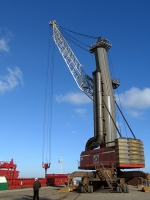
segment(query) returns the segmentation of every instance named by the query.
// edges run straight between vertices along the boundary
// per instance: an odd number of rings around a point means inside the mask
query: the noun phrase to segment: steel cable
[[[51,140],[52,122],[52,108],[53,90],[53,76],[54,68],[53,53],[54,55],[53,49],[51,37],[51,31],[49,31],[48,46],[47,63],[46,73],[45,90],[44,108],[43,128],[43,136],[42,153],[42,162],[45,162],[46,159],[47,163],[50,163],[51,159]],[[52,54],[51,52],[52,50]]]
[[[85,35],[87,34],[83,34],[73,31],[69,30],[61,26],[58,26],[61,28],[67,31],[71,32],[75,34],[89,38],[98,39],[100,37]]]

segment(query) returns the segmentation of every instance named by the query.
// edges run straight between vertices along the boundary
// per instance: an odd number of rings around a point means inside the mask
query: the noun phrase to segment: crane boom
[[[56,25],[56,21],[52,21],[49,23],[53,28],[53,37],[54,41],[58,48],[69,69],[76,83],[80,90],[84,92],[92,101],[93,99],[93,79],[88,76],[85,72],[82,66],[78,60],[68,44],[62,35],[58,28],[59,27],[57,23]]]

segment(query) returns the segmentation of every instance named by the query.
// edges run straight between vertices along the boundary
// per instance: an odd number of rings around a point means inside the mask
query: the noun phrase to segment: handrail
[[[107,172],[106,170],[105,172],[111,181],[112,181],[111,177],[110,176]],[[101,162],[101,164],[102,166],[105,171],[105,168]]]
[[[95,163],[95,167],[97,167],[101,168],[101,164],[105,165],[105,168],[111,168],[109,167],[116,168],[116,162],[114,161],[102,161],[99,163]]]

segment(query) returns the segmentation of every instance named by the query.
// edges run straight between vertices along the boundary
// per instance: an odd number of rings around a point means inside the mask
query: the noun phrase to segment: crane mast
[[[52,21],[49,23],[53,28],[53,37],[54,41],[58,48],[61,54],[69,69],[76,83],[80,90],[84,92],[92,101],[93,99],[93,83],[92,78],[89,77],[85,72],[82,66],[78,60],[68,44],[60,32],[58,28],[59,27],[57,23],[56,25],[56,21]]]

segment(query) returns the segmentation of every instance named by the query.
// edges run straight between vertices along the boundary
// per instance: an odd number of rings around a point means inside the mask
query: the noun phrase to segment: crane
[[[95,172],[89,173],[87,176],[87,172],[76,173],[72,173],[72,177],[82,175],[82,181],[81,192],[93,192],[97,187],[108,185],[111,189],[115,189],[119,192],[123,191],[128,192],[128,187],[125,181],[122,185],[118,182],[118,178],[122,175],[120,169],[144,168],[145,164],[143,142],[140,140],[135,138],[135,135],[131,132],[134,138],[126,138],[122,136],[116,125],[116,117],[115,104],[118,108],[117,102],[115,101],[114,92],[113,90],[117,88],[120,84],[119,80],[112,79],[109,70],[107,58],[107,52],[112,46],[109,40],[99,37],[96,43],[90,47],[89,52],[95,54],[96,70],[92,74],[92,78],[86,74],[82,66],[76,57],[72,50],[59,30],[59,25],[54,20],[49,23],[53,29],[53,38],[75,81],[80,90],[84,92],[93,102],[94,116],[94,136],[88,139],[83,152],[81,152],[80,159],[79,169],[90,170],[95,170]],[[117,139],[117,131],[120,137]],[[124,118],[122,111],[121,113]],[[130,128],[128,124],[127,122],[128,127]]]

